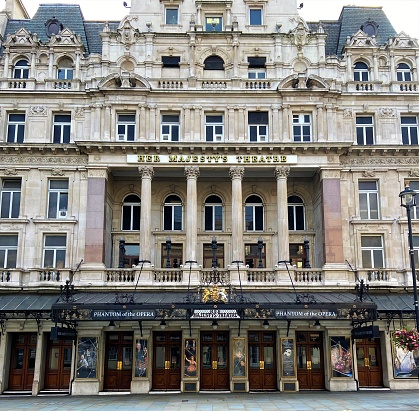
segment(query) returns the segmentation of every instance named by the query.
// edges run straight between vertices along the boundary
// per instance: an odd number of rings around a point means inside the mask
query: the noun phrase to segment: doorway
[[[9,379],[9,390],[21,391],[32,390],[32,386],[34,375],[37,339],[37,333],[11,333],[11,345],[12,343],[10,368]]]
[[[69,390],[71,368],[72,352],[73,342],[70,340],[50,340],[47,333],[48,342],[47,343],[47,353],[45,369],[45,379],[44,390]]]
[[[153,340],[153,368],[152,389],[161,391],[180,390],[181,378],[181,332],[155,332]]]
[[[277,390],[276,380],[277,381],[276,375],[277,371],[275,357],[276,359],[275,348],[275,332],[248,332],[249,350],[249,390]]]
[[[357,357],[358,379],[360,387],[383,387],[382,369],[381,358],[380,339],[368,339],[356,340],[356,353]]]
[[[229,390],[229,369],[228,358],[229,336],[229,332],[221,331],[206,331],[201,333],[201,369],[200,390]]]
[[[105,363],[104,391],[126,391],[130,390],[132,375],[133,349],[133,332],[108,332],[106,335],[106,345],[105,350],[106,354]]]
[[[297,365],[297,377],[300,390],[321,390],[325,389],[324,366],[323,339],[323,332],[296,332]]]

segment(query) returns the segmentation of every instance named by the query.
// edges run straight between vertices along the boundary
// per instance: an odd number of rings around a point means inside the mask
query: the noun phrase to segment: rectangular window
[[[48,190],[48,218],[67,218],[68,200],[68,180],[50,180]]]
[[[417,192],[417,194],[415,197],[416,204],[418,204],[419,202],[419,181],[411,181],[407,182],[407,181],[404,183],[408,184],[411,189]],[[411,212],[411,218],[414,219],[419,219],[419,206],[417,205],[414,207],[412,207]]]
[[[43,267],[48,268],[56,268],[60,269],[65,267],[66,247],[66,235],[44,235],[43,260]]]
[[[134,141],[135,139],[136,118],[135,114],[117,114],[117,141]]]
[[[359,193],[360,215],[361,219],[379,219],[379,199],[378,186],[376,181],[359,181],[358,184]]]
[[[375,236],[361,236],[361,240],[362,262],[363,268],[384,268],[384,258],[383,239],[381,235]]]
[[[72,80],[73,78],[73,74],[74,72],[72,68],[68,68],[60,67],[62,68],[58,68],[57,78],[63,80]]]
[[[0,268],[16,268],[17,255],[18,239],[18,235],[0,235]]]
[[[166,114],[162,116],[161,131],[161,140],[166,141],[179,142],[179,130],[180,126],[179,119],[179,114]]]
[[[25,114],[21,113],[16,113],[10,114],[8,116],[7,143],[23,143],[24,139],[25,123]]]
[[[205,115],[205,136],[207,142],[224,142],[224,128],[223,115]]]
[[[416,116],[402,116],[401,119],[402,145],[418,145],[418,120]]]
[[[54,114],[53,133],[53,143],[58,144],[62,143],[66,144],[70,143],[71,116],[70,114]]]
[[[0,218],[18,218],[20,211],[21,187],[21,180],[17,179],[5,179],[2,181],[1,198],[1,203]]]
[[[250,9],[249,12],[249,24],[252,25],[262,25],[262,9],[260,8],[256,8],[254,9]]]
[[[180,57],[178,56],[162,56],[162,60],[163,68],[179,68],[180,62]]]
[[[356,125],[357,145],[374,145],[374,125],[372,116],[356,116]]]
[[[206,25],[205,30],[208,32],[215,31],[213,32],[218,32],[223,31],[222,21],[222,17],[220,16],[211,16],[213,17],[208,16],[205,20]]]
[[[294,142],[312,142],[312,133],[311,114],[293,114],[293,138]]]
[[[251,79],[262,79],[266,78],[266,68],[265,70],[266,58],[264,57],[248,57],[248,78]]]
[[[170,25],[177,25],[178,23],[178,8],[166,8],[166,13],[165,24]]]
[[[418,270],[419,268],[419,236],[415,235],[412,237],[413,243],[414,257],[415,269]]]
[[[255,111],[257,112],[248,112],[248,128],[249,138],[250,142],[268,142],[268,112]]]
[[[223,231],[223,205],[205,205],[205,231]]]
[[[212,248],[212,244],[209,243],[205,244],[204,242],[203,247],[203,268],[211,268],[213,267],[213,263],[214,251]],[[225,267],[224,258],[224,244],[218,243],[217,242],[217,247],[215,251],[216,268],[217,267]]]

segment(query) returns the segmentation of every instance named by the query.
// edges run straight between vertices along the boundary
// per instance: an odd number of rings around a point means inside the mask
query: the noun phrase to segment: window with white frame
[[[264,208],[262,200],[259,196],[255,195],[251,195],[246,199],[245,206],[245,231],[263,231],[264,227]]]
[[[376,181],[359,181],[358,184],[359,195],[359,199],[360,215],[361,219],[379,219],[379,198],[378,185]]]
[[[220,197],[216,195],[210,195],[205,201],[205,209],[204,213],[205,223],[205,231],[223,231],[223,206],[222,201]]]
[[[372,116],[356,116],[356,127],[357,145],[374,145],[374,124]]]
[[[263,24],[263,17],[262,8],[250,8],[249,11],[249,24],[253,26],[259,26]]]
[[[397,66],[397,81],[403,81],[408,82],[412,81],[412,71],[409,65],[405,63],[399,63]]]
[[[2,179],[1,196],[1,203],[0,218],[18,218],[20,211],[21,187],[21,179]]]
[[[136,114],[126,114],[117,114],[117,136],[116,141],[135,141],[136,118]]]
[[[29,75],[29,68],[28,63],[26,60],[22,59],[15,64],[13,72],[13,78],[16,79],[28,79]]]
[[[135,194],[131,194],[126,196],[123,203],[122,210],[122,230],[130,230],[128,231],[140,230],[140,219],[141,201],[139,197]]]
[[[43,261],[42,266],[46,268],[56,268],[60,269],[65,267],[66,259],[66,235],[44,235],[43,252]]]
[[[183,218],[183,207],[181,199],[176,195],[171,195],[166,198],[163,209],[163,230],[170,231],[181,231],[183,226],[182,222]]]
[[[161,140],[166,141],[179,142],[179,131],[180,125],[179,118],[180,118],[179,114],[163,114],[161,124]]]
[[[288,229],[292,231],[301,230],[305,230],[305,209],[303,200],[299,196],[295,195],[288,196]]]
[[[205,30],[208,32],[218,32],[223,31],[223,21],[222,16],[206,16],[205,19]]]
[[[369,68],[366,63],[362,62],[356,62],[354,66],[354,81],[369,81]]]
[[[418,121],[418,116],[401,116],[401,123],[402,141],[403,145],[418,145],[418,136],[419,132]]]
[[[71,114],[54,114],[53,123],[53,143],[58,144],[66,144],[70,143],[71,118]]]
[[[312,141],[312,129],[311,114],[293,114],[293,142],[308,142]]]
[[[414,235],[412,238],[413,242],[414,260],[415,265],[415,269],[418,270],[419,268],[419,237],[418,235]]]
[[[250,142],[268,142],[268,112],[261,111],[248,112],[248,128],[249,138]]]
[[[415,197],[416,204],[418,204],[419,204],[419,180],[415,181],[410,180],[405,182],[405,185],[409,185],[409,187],[417,193]],[[417,205],[416,206],[411,208],[411,218],[414,219],[419,219],[419,206]]]
[[[25,125],[26,117],[24,113],[8,113],[7,140],[8,143],[24,143]]]
[[[68,208],[68,189],[69,185],[67,179],[55,179],[49,180],[48,191],[48,209],[47,218],[67,218]]]
[[[178,18],[179,12],[178,8],[174,7],[167,7],[165,10],[165,24],[170,25],[177,25],[178,23]]]
[[[57,73],[57,78],[63,80],[72,80],[74,71],[73,68],[73,61],[69,58],[64,58],[59,61],[59,63]]]
[[[266,58],[264,57],[248,57],[248,78],[251,79],[265,79],[266,77]]]
[[[380,235],[361,235],[361,242],[362,264],[363,268],[384,268],[384,258],[383,237]]]
[[[205,137],[207,142],[224,142],[224,123],[222,114],[206,114],[205,117]]]
[[[9,234],[5,235],[1,234],[0,237],[0,268],[16,268],[17,260],[18,236],[17,234]]]

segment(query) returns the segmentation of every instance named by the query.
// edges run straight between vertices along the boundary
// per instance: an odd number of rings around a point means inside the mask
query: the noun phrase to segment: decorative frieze
[[[419,165],[419,158],[415,157],[364,157],[366,158],[360,157],[355,158],[341,157],[341,165],[358,165],[369,166],[373,165],[382,166],[388,166],[392,165],[396,166],[403,165]]]
[[[30,109],[30,116],[47,116],[47,110],[46,106],[38,105],[40,106],[31,106]]]
[[[395,109],[394,108],[390,108],[384,107],[386,108],[379,108],[378,114],[380,118],[396,118],[397,114]]]
[[[28,156],[24,155],[20,156],[4,155],[0,157],[0,163],[7,164],[21,164],[48,165],[52,164],[69,165],[75,165],[73,166],[87,165],[88,161],[87,157],[77,156],[78,157],[50,156]]]

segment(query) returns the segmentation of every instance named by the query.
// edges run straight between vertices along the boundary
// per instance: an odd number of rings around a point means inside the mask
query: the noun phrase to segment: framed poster
[[[233,377],[246,377],[246,361],[245,338],[233,338]]]
[[[419,350],[409,351],[404,348],[400,347],[396,347],[393,341],[393,331],[391,334],[392,347],[393,367],[393,372],[394,378],[410,378],[419,379]]]
[[[184,377],[196,377],[197,373],[196,348],[196,339],[185,339],[184,342],[185,351],[184,358]]]
[[[282,377],[295,377],[296,375],[295,347],[294,338],[280,338],[281,363],[282,365],[281,369]]]
[[[136,342],[136,352],[135,377],[146,377],[147,373],[148,357],[148,341],[145,339],[137,339]]]
[[[77,359],[76,378],[97,378],[96,366],[97,362],[98,341],[97,337],[89,338],[91,337],[84,337],[78,339]]]
[[[350,338],[341,336],[330,337],[331,351],[331,357],[332,377],[353,377],[353,365]]]

